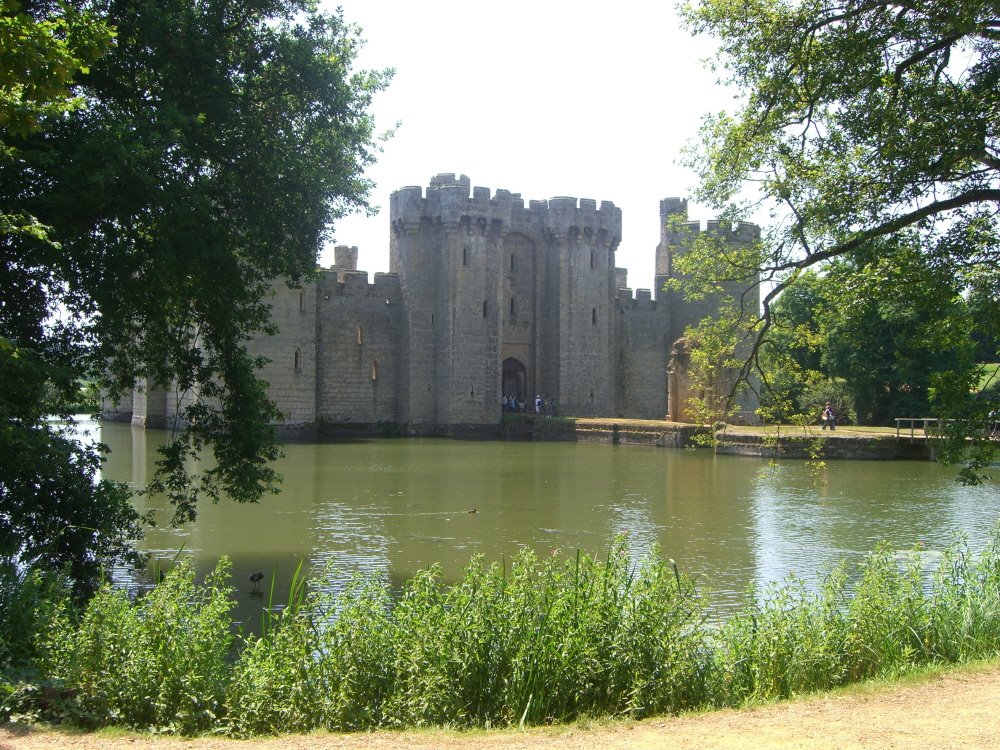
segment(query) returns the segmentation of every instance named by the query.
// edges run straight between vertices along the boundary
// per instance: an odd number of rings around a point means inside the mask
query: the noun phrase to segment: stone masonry
[[[671,274],[671,259],[700,227],[696,222],[671,229],[670,216],[686,218],[687,202],[672,197],[660,202],[661,241],[656,250],[656,291],[628,289],[626,270],[615,266],[615,252],[621,240],[622,212],[612,202],[562,197],[525,202],[518,193],[472,186],[468,177],[442,173],[426,187],[403,187],[390,197],[390,273],[376,273],[371,284],[366,272],[357,270],[358,248],[337,246],[334,265],[322,272],[318,281],[295,289],[276,282],[271,306],[278,334],[252,339],[251,351],[270,360],[261,374],[284,417],[285,431],[387,425],[416,434],[448,434],[460,430],[486,432],[498,423],[502,396],[553,399],[559,415],[663,419],[668,416],[668,376],[670,351],[687,326],[716,311],[715,300],[691,303],[662,288]],[[117,405],[105,404],[104,417],[150,426],[168,425],[180,402],[172,389],[140,384],[127,400]],[[747,242],[759,238],[758,228],[747,225],[725,229],[710,221],[707,232],[724,232],[728,241]]]

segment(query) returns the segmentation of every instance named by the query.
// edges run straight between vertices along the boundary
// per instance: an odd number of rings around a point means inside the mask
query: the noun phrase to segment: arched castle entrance
[[[529,398],[527,391],[527,382],[526,369],[524,364],[511,356],[503,360],[502,367],[502,394],[509,397],[519,396],[526,399]]]

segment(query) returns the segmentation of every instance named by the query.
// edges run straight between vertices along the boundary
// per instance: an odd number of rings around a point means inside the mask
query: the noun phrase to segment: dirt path
[[[406,748],[457,750],[543,750],[571,748],[604,748],[676,750],[795,748],[815,750],[934,748],[1000,748],[1000,663],[984,667],[941,674],[912,685],[871,687],[843,695],[826,696],[741,711],[726,711],[605,726],[466,733],[436,731],[342,735],[322,734],[293,736],[246,742],[217,739],[186,740],[132,735],[69,734],[40,731],[15,731],[0,726],[0,750],[41,750],[71,748],[82,750],[133,750],[150,746],[156,750],[348,750]]]

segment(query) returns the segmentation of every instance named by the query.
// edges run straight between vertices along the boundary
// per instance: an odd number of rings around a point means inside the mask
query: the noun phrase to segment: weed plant
[[[191,734],[212,729],[223,714],[225,688],[229,680],[228,654],[233,643],[228,561],[222,560],[202,585],[196,585],[193,568],[186,562],[179,564],[159,585],[135,602],[123,591],[105,584],[79,615],[65,599],[60,601],[39,641],[39,666],[45,681],[60,688],[45,690],[39,709],[84,726],[123,725],[132,728]]]
[[[531,550],[491,564],[476,556],[456,583],[448,584],[437,566],[416,574],[396,597],[378,578],[357,579],[337,595],[295,577],[287,606],[266,608],[260,635],[233,635],[226,561],[199,587],[189,565],[180,565],[148,595],[135,601],[109,587],[103,588],[81,613],[64,601],[53,607],[37,649],[44,690],[21,690],[22,709],[44,717],[92,726],[109,724],[189,734],[213,730],[240,737],[272,733],[424,726],[487,727],[563,722],[586,716],[643,716],[716,706],[739,706],[829,688],[864,679],[898,675],[922,665],[995,657],[1000,653],[1000,527],[982,553],[973,557],[961,541],[946,550],[937,569],[927,571],[920,551],[900,554],[879,546],[858,569],[836,568],[815,588],[794,577],[748,596],[746,605],[720,626],[707,624],[705,599],[671,562],[654,553],[636,565],[619,541],[603,560],[586,555],[537,557]]]

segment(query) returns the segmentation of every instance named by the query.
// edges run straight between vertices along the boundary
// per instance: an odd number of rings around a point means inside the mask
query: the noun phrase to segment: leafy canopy
[[[955,278],[960,289],[986,284],[992,292],[981,296],[993,321],[999,315],[995,268],[1000,257],[998,210],[1000,206],[1000,12],[992,0],[880,1],[862,0],[698,0],[681,8],[691,32],[712,35],[719,43],[718,67],[721,79],[739,93],[735,111],[706,117],[700,142],[687,156],[700,178],[695,198],[715,208],[725,220],[764,215],[770,217],[758,249],[720,264],[708,247],[687,253],[684,270],[701,286],[760,273],[764,289],[762,310],[743,310],[743,322],[756,338],[755,354],[768,335],[773,301],[807,269],[836,258],[848,257],[860,270],[875,262],[871,249],[903,232],[914,238],[929,267]],[[891,298],[902,281],[888,274],[877,292]],[[968,396],[968,391],[945,394],[937,392],[942,405]]]
[[[369,109],[372,97],[386,85],[392,72],[354,71],[361,31],[336,13],[321,12],[313,0],[25,0],[21,3],[4,1],[0,18],[0,120],[3,142],[0,164],[0,346],[0,365],[27,373],[25,389],[0,388],[2,427],[13,440],[55,445],[43,420],[46,414],[64,415],[78,394],[69,386],[87,378],[115,398],[140,383],[149,390],[175,387],[185,395],[174,411],[179,427],[163,455],[152,488],[169,493],[179,520],[194,518],[198,496],[253,501],[276,488],[278,478],[268,463],[279,454],[272,424],[278,417],[244,343],[253,333],[269,327],[267,296],[275,278],[298,282],[314,271],[317,254],[336,218],[368,206],[370,183],[362,174],[378,153],[378,138]],[[21,489],[38,508],[57,509],[63,491],[95,476],[95,452],[71,464],[72,481]],[[14,506],[15,480],[9,465],[0,463],[0,524],[16,538],[27,520]],[[41,455],[24,470],[42,473]]]

